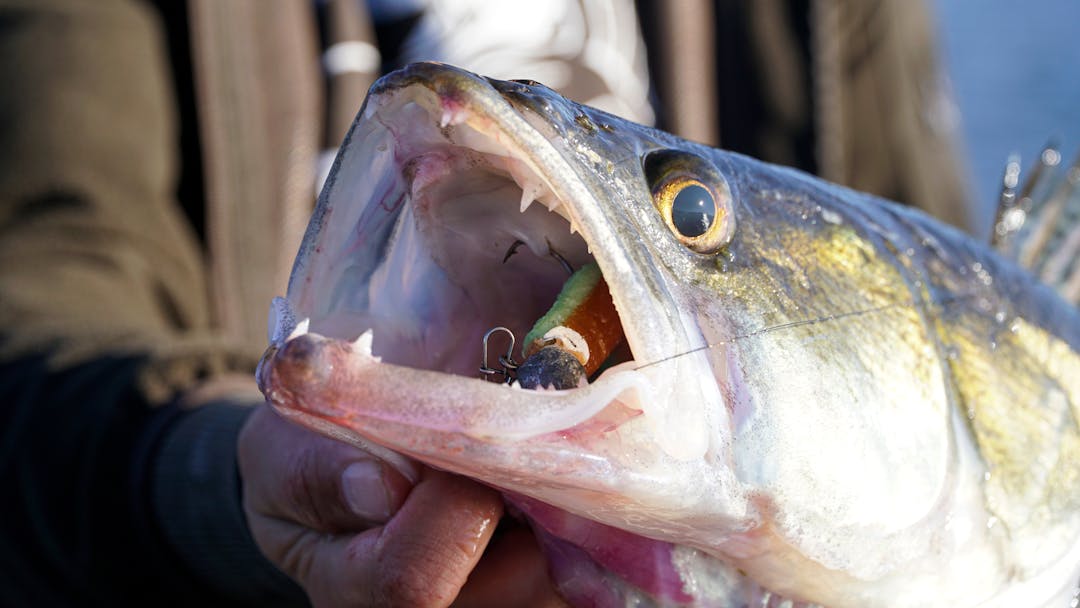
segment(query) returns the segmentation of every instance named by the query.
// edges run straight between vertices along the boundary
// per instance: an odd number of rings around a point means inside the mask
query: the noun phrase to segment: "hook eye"
[[[503,381],[510,385],[515,379],[511,372],[517,368],[512,355],[516,341],[513,332],[504,326],[498,326],[485,333],[482,343],[482,360],[479,370],[481,379],[488,379],[495,375],[501,375]],[[489,357],[489,343],[493,335],[500,332],[505,333],[509,338],[509,344],[505,354],[500,355],[498,359],[501,369],[493,368],[488,365]]]

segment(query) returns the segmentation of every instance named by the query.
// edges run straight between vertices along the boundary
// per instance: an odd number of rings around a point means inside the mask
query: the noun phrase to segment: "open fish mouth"
[[[294,416],[313,416],[370,430],[374,420],[498,441],[513,441],[555,433],[607,433],[662,403],[655,396],[664,370],[659,365],[642,372],[634,355],[667,355],[685,339],[668,312],[662,281],[634,256],[649,256],[628,216],[603,213],[596,186],[585,181],[566,158],[564,132],[536,109],[543,104],[527,103],[531,85],[488,80],[444,66],[420,64],[376,85],[335,163],[297,258],[286,299],[276,299],[270,314],[270,349],[259,369],[260,384],[279,408]],[[535,391],[534,397],[475,379],[486,364],[499,373],[524,358],[522,338],[555,301],[571,271],[596,263],[608,283],[626,345],[604,363],[608,366],[589,385],[564,391]],[[459,379],[420,377],[443,385],[443,403],[392,409],[368,403],[358,412],[358,394],[340,395],[338,403],[328,403],[330,392],[308,385],[309,397],[285,393],[284,384],[271,378],[289,342],[304,335],[351,345],[352,365],[373,357],[383,364],[454,375]],[[297,358],[309,380],[316,367],[339,369],[343,364],[311,356],[310,348]],[[411,447],[394,440],[394,449],[431,459],[430,445],[418,441]],[[685,433],[669,443],[673,450],[687,449]],[[656,349],[657,335],[663,335],[665,352]]]
[[[378,265],[365,277],[368,268],[345,266],[332,284],[313,288],[333,295],[323,318],[313,318],[310,330],[330,336],[352,337],[358,327],[374,328],[374,353],[387,363],[476,377],[483,343],[488,343],[490,364],[522,356],[506,343],[509,336],[516,336],[516,347],[534,323],[552,305],[569,272],[595,261],[577,227],[569,205],[553,193],[548,182],[499,135],[482,133],[484,117],[446,108],[446,100],[405,90],[379,105],[370,117],[373,142],[364,147],[372,156],[371,165],[384,167],[376,179],[375,195],[367,205],[374,213],[361,215],[350,237],[356,247],[370,247],[371,223],[384,222],[390,226]],[[510,330],[485,340],[485,333],[497,326]],[[347,255],[339,262],[349,264]]]
[[[578,106],[534,84],[492,81],[446,66],[418,63],[378,81],[335,160],[294,265],[287,296],[273,301],[270,318],[270,345],[257,370],[258,385],[279,414],[304,426],[365,449],[416,480],[416,461],[473,478],[505,491],[550,505],[540,525],[558,536],[594,529],[566,518],[580,517],[656,541],[669,554],[671,542],[707,549],[757,525],[758,515],[732,470],[730,420],[713,367],[724,353],[701,348],[705,340],[685,301],[677,302],[665,275],[673,258],[655,247],[677,247],[657,212],[640,162],[651,149],[664,147],[635,133],[623,137],[602,122],[612,117]],[[526,334],[566,303],[565,294],[590,276],[601,276],[610,295],[608,336],[625,347],[589,349],[585,380],[548,388],[543,367],[535,391],[480,375],[481,366],[507,371],[530,355]],[[517,338],[509,351],[508,333]]]

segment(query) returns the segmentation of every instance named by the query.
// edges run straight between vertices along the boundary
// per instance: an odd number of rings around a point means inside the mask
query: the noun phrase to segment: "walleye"
[[[566,599],[581,605],[842,606],[1065,606],[1080,577],[1080,317],[1074,308],[1013,263],[920,213],[789,170],[699,145],[575,104],[537,83],[486,79],[449,66],[417,63],[377,81],[340,150],[297,257],[286,296],[272,303],[269,348],[257,372],[260,386],[277,411],[298,423],[373,451],[410,474],[413,459],[494,485],[531,521],[549,557],[552,575]],[[548,312],[572,270],[596,264],[609,290],[630,354],[614,358],[592,381],[566,390],[529,390],[476,379],[479,349],[490,329],[502,326],[520,340]]]

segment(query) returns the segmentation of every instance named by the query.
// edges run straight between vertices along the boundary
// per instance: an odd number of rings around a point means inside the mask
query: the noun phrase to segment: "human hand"
[[[504,509],[501,497],[494,490],[463,478],[422,467],[415,486],[391,466],[358,448],[320,436],[285,421],[264,404],[250,415],[239,437],[238,457],[243,486],[244,505],[251,531],[262,552],[277,566],[300,583],[316,606],[456,606],[563,606],[548,580],[544,561],[530,533],[524,528],[510,529],[491,542],[493,533]]]

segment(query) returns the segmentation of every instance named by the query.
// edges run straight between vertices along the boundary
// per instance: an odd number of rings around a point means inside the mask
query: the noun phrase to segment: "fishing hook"
[[[548,246],[548,254],[558,262],[568,275],[574,275],[574,269],[567,259],[553,248],[549,240],[544,239]],[[511,244],[504,256],[502,262],[505,263],[516,253],[520,246],[525,244],[523,240],[518,239]]]
[[[549,255],[556,259],[567,273],[572,276],[574,272],[573,268],[566,259],[553,248],[552,248],[549,240],[545,238],[545,242],[547,243],[549,251],[548,250]]]
[[[503,380],[508,384],[512,384],[515,378],[513,372],[519,366],[513,359],[513,352],[516,340],[512,331],[502,326],[497,326],[484,334],[482,345],[482,360],[479,370],[481,379],[487,379],[495,375],[501,375]],[[489,340],[496,332],[505,332],[509,337],[509,345],[506,353],[497,357],[502,369],[493,368],[488,365],[489,355]]]
[[[525,243],[519,239],[514,241],[506,252],[502,261],[504,264],[508,261],[510,257],[514,255],[519,247]]]

